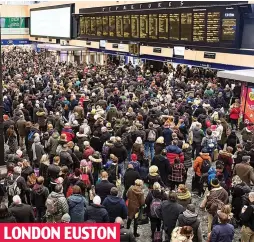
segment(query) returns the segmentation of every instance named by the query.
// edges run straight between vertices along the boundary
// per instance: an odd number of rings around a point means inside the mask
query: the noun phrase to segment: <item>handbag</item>
[[[142,206],[139,211],[137,219],[137,225],[144,225],[149,223],[149,219],[146,212],[145,211],[144,206]]]

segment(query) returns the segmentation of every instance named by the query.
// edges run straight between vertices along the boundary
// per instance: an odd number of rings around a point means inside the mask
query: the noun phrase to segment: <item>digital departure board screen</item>
[[[178,13],[171,13],[169,16],[169,27],[170,25],[169,38],[171,40],[179,40],[180,38],[180,14]]]
[[[129,38],[131,35],[131,16],[129,15],[124,15],[123,18],[123,30],[124,28],[123,34],[125,38]]]
[[[181,40],[188,41],[192,41],[192,13],[182,13],[181,16]]]
[[[85,17],[81,17],[80,19],[79,26],[79,32],[81,35],[85,34]]]
[[[139,38],[139,25],[140,27],[139,15],[131,15],[131,37],[135,38]]]
[[[140,38],[148,38],[148,15],[140,15]]]
[[[169,27],[169,25],[168,14],[159,14],[159,21],[158,25],[159,39],[168,39]]]
[[[91,17],[91,30],[90,34],[94,36],[96,35],[96,17]]]
[[[103,36],[108,36],[109,34],[109,17],[107,16],[103,16],[102,20],[103,30]]]
[[[85,34],[90,35],[91,35],[91,18],[89,17],[85,17]]]
[[[235,40],[236,28],[236,19],[232,18],[233,19],[228,18],[230,19],[223,18],[225,19],[222,19],[222,40],[225,41],[233,41]]]
[[[114,37],[115,37],[116,29],[116,21],[115,16],[109,16],[109,36]]]
[[[102,36],[102,17],[100,16],[98,17],[96,17],[96,27],[97,33],[96,31],[97,34],[95,35],[100,36]]]
[[[206,12],[202,11],[196,11],[198,12],[193,12],[193,41],[196,42],[204,42],[206,39]]]
[[[123,16],[116,16],[116,37],[123,37]]]
[[[139,44],[135,43],[130,43],[129,46],[129,53],[133,55],[139,55]]]
[[[158,14],[149,14],[149,38],[152,39],[157,39],[158,37]]]
[[[208,12],[207,15],[207,36],[206,41],[209,43],[216,43],[220,41],[220,12]]]

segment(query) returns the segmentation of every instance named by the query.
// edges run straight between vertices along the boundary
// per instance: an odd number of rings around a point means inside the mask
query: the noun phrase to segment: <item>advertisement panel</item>
[[[243,118],[245,123],[247,124],[250,123],[254,123],[254,86],[250,86],[244,85],[242,86],[241,101],[241,110],[243,114]]]
[[[25,17],[1,17],[1,34],[4,35],[16,35],[29,34],[29,29],[26,23],[27,22]]]

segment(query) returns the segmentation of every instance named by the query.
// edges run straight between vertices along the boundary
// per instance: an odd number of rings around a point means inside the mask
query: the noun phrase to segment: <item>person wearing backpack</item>
[[[116,185],[116,181],[121,177],[121,170],[119,166],[118,165],[118,159],[115,155],[111,154],[110,157],[112,161],[112,163],[108,166],[107,170],[108,174],[108,181],[113,184]]]
[[[200,154],[195,160],[193,166],[193,167],[195,174],[194,179],[193,177],[192,190],[198,189],[198,196],[200,196],[201,197],[204,192],[203,187],[202,176],[208,172],[211,166],[211,158],[208,151],[204,148]]]
[[[152,190],[150,190],[145,200],[146,207],[146,211],[150,219],[151,227],[151,232],[152,232],[151,236],[152,240],[154,239],[154,235],[157,228],[157,231],[161,231],[161,219],[158,210],[161,205],[162,201],[163,200],[167,200],[167,196],[163,190],[161,189],[161,185],[157,182],[156,181],[153,185],[153,186]]]
[[[202,139],[201,146],[207,150],[211,158],[212,156],[213,158],[213,153],[215,149],[217,149],[218,144],[217,143],[217,138],[213,136],[212,131],[211,129],[207,129],[206,132],[207,136]]]
[[[50,193],[46,201],[46,218],[48,223],[57,222],[55,223],[60,223],[63,215],[69,212],[69,208],[67,200],[65,197],[63,193],[63,187],[60,183],[55,186],[55,190]]]
[[[153,126],[153,124],[151,121],[148,125],[148,129],[146,129],[146,133],[145,146],[145,154],[146,158],[149,158],[149,152],[150,154],[151,161],[153,159],[154,155],[154,145],[157,138],[158,138],[157,131]]]
[[[71,218],[71,223],[80,223],[84,222],[86,210],[86,208],[88,204],[87,200],[81,194],[81,190],[79,186],[75,185],[73,188],[73,193],[67,200],[69,207],[69,214]]]

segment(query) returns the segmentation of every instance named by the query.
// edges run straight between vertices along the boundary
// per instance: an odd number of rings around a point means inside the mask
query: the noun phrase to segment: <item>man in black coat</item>
[[[127,169],[124,175],[124,187],[125,189],[123,195],[123,199],[126,200],[127,200],[126,194],[129,188],[133,185],[135,185],[135,180],[140,179],[140,175],[136,170],[135,172],[134,168],[132,164],[129,164]]]
[[[30,205],[24,204],[21,202],[21,198],[17,195],[16,194],[13,198],[13,203],[9,209],[9,210],[11,213],[15,218],[18,224],[19,223],[33,223],[35,220],[34,213],[32,208]]]
[[[101,182],[97,184],[96,183],[95,190],[97,195],[100,196],[102,202],[102,204],[104,200],[109,194],[110,196],[110,191],[112,187],[115,187],[115,185],[109,182],[108,179],[108,173],[106,172],[102,172],[101,175]]]

